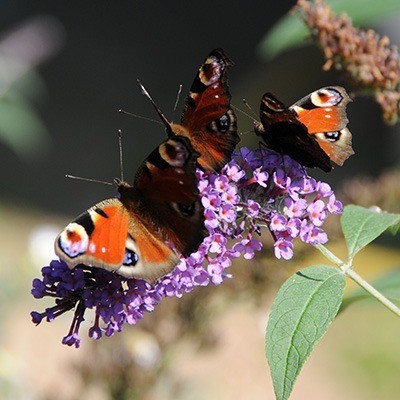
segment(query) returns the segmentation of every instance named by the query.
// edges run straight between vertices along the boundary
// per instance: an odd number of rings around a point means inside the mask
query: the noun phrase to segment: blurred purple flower
[[[321,226],[326,218],[327,216],[326,206],[324,202],[321,200],[315,200],[317,201],[311,203],[308,207],[307,210],[309,217],[310,221],[316,226]]]
[[[237,243],[233,246],[233,250],[236,254],[239,257],[242,252],[245,259],[251,259],[255,256],[255,251],[260,251],[262,247],[262,246],[261,242],[256,239],[243,239],[242,241]]]
[[[261,250],[262,244],[255,236],[260,234],[262,226],[267,226],[274,240],[274,253],[277,258],[290,259],[294,253],[294,239],[299,237],[302,241],[313,245],[326,242],[328,237],[321,227],[328,215],[341,213],[342,205],[336,198],[329,185],[307,176],[304,167],[287,157],[265,149],[253,151],[242,147],[234,156],[233,160],[223,168],[220,174],[197,170],[198,185],[202,203],[205,208],[205,225],[209,233],[197,251],[181,261],[173,271],[152,285],[142,280],[128,279],[101,269],[81,265],[71,270],[61,261],[54,261],[42,269],[43,278],[33,280],[32,295],[36,298],[55,297],[55,305],[42,313],[31,312],[32,320],[37,325],[45,318],[49,322],[71,309],[75,311],[70,330],[62,342],[70,346],[80,347],[79,329],[87,309],[93,309],[95,314],[92,325],[89,329],[89,336],[95,339],[121,332],[124,323],[134,324],[143,317],[145,312],[152,312],[163,297],[179,297],[199,286],[218,285],[231,276],[226,270],[231,266],[233,259],[242,256],[248,260],[253,258],[256,252]]]
[[[292,258],[293,254],[293,244],[290,240],[286,240],[283,238],[279,238],[274,244],[274,251],[276,258],[280,259],[283,258],[287,260]]]

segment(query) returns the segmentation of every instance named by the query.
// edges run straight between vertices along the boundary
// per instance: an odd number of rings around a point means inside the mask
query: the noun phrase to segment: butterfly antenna
[[[179,88],[177,94],[176,99],[173,110],[174,114],[176,112],[177,108],[180,98],[181,93],[182,91],[182,87],[183,87],[181,83],[179,86]]]
[[[122,132],[120,128],[118,131],[119,155],[120,167],[120,173],[121,181],[125,182],[124,181],[123,164],[123,156],[122,137]]]
[[[77,176],[72,175],[68,174],[66,174],[65,177],[67,178],[79,180],[91,182],[99,183],[113,186],[113,183],[108,182],[94,179]]]
[[[145,120],[156,123],[161,125],[165,125],[163,123],[158,120],[157,120],[143,116],[129,112],[125,110],[121,109],[120,109],[117,111],[121,114],[130,115],[128,116],[133,116],[133,117]]]
[[[245,98],[243,98],[242,101],[245,106],[249,109],[256,119],[259,117],[257,115],[251,107],[247,102]]]
[[[155,109],[161,120],[165,126],[167,131],[168,137],[173,137],[174,135],[169,121],[168,120],[161,111],[152,98],[148,92],[141,83],[139,79],[137,80],[142,90],[142,93],[148,98]]]
[[[231,107],[237,111],[244,115],[250,119],[255,123],[259,123],[259,121],[255,118],[241,109],[237,107],[232,104],[231,103]]]
[[[180,96],[182,91],[182,87],[183,87],[181,83],[179,86],[179,88],[177,94],[176,101],[174,107],[174,111],[176,111],[178,103],[179,103]]]

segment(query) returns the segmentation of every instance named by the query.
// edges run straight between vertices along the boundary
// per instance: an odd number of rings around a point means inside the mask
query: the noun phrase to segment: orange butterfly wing
[[[119,200],[117,199],[108,199],[97,204],[79,216],[64,229],[57,238],[55,244],[55,248],[56,254],[66,262],[70,268],[82,263],[89,265],[94,265],[111,270],[117,269],[122,263],[125,252],[125,244],[129,223],[129,216]]]
[[[237,120],[230,103],[231,97],[227,82],[227,73],[232,64],[222,49],[215,49],[208,56],[199,69],[190,89],[185,105],[180,124],[171,124],[174,134],[189,137],[194,148],[200,154],[198,162],[204,169],[218,171],[231,159],[231,155],[240,139],[237,133]]]

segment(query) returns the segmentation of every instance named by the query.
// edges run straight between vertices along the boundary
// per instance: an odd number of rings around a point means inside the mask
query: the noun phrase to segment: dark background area
[[[118,157],[117,130],[123,130],[124,166],[125,179],[131,182],[138,166],[165,136],[163,128],[156,124],[119,114],[117,109],[122,108],[147,117],[156,118],[152,107],[141,93],[136,82],[139,77],[168,118],[173,118],[173,109],[179,84],[183,84],[182,97],[174,118],[179,119],[185,97],[199,65],[213,48],[222,47],[235,63],[230,74],[230,84],[234,105],[243,108],[241,99],[246,98],[257,114],[261,95],[267,91],[273,92],[289,104],[321,86],[328,84],[344,84],[338,74],[321,72],[323,60],[318,49],[310,46],[288,52],[267,63],[257,58],[255,49],[264,35],[280,17],[287,13],[295,1],[218,2],[214,1],[190,2],[118,1],[75,2],[27,1],[2,1],[0,8],[0,26],[2,33],[27,18],[42,14],[56,18],[64,31],[64,44],[56,54],[38,68],[45,85],[45,94],[33,104],[48,131],[51,141],[47,151],[35,159],[23,159],[4,144],[0,142],[1,179],[0,199],[8,203],[74,216],[102,199],[115,196],[115,189],[99,184],[69,180],[62,177],[67,173],[109,181],[120,174]],[[358,98],[349,107],[349,118],[356,155],[328,175],[315,171],[310,173],[337,186],[344,178],[367,174],[375,175],[398,161],[398,128],[383,126],[378,106],[368,99]],[[248,133],[252,128],[252,121],[239,114],[239,131]],[[259,141],[253,133],[243,134],[243,144],[255,147]]]

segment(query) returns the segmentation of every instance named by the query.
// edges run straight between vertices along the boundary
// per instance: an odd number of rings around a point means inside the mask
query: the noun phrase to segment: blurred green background
[[[136,82],[138,77],[168,117],[178,121],[186,93],[200,64],[213,48],[222,47],[235,63],[229,76],[234,105],[243,109],[242,97],[257,111],[262,94],[270,90],[289,105],[320,86],[346,83],[338,73],[322,73],[323,57],[316,46],[299,47],[268,59],[260,51],[266,33],[294,6],[295,1],[214,2],[158,2],[124,1],[68,2],[3,0],[0,4],[0,232],[0,399],[79,399],[91,396],[97,399],[249,399],[274,398],[264,354],[263,338],[269,306],[278,286],[296,268],[317,262],[307,249],[299,248],[297,259],[290,263],[276,262],[271,257],[270,243],[254,262],[240,263],[233,268],[234,280],[216,288],[201,288],[180,300],[168,299],[136,327],[128,327],[115,337],[97,342],[87,339],[82,328],[83,344],[79,351],[61,345],[61,339],[67,332],[70,316],[36,327],[30,322],[29,311],[45,308],[45,301],[34,301],[29,294],[32,280],[51,258],[54,237],[69,220],[101,199],[114,196],[115,190],[107,186],[64,179],[66,173],[109,181],[119,174],[117,130],[123,130],[125,177],[130,182],[138,166],[148,154],[166,136],[160,125],[118,114],[119,107],[150,118],[155,117],[152,107],[141,94]],[[292,397],[296,399],[398,399],[400,358],[398,339],[399,322],[379,305],[360,304],[349,308],[337,319],[301,374]],[[376,201],[376,186],[388,196],[397,190],[387,210],[399,213],[399,175],[396,171],[400,150],[399,126],[387,127],[382,121],[379,107],[369,98],[357,98],[347,109],[356,155],[327,175],[313,170],[311,174],[328,182],[354,202]],[[393,266],[399,266],[400,254],[397,236],[365,251],[360,258],[360,275],[374,276]],[[391,12],[363,22],[390,36],[394,43],[400,44],[400,13]],[[238,113],[243,145],[254,147],[258,145],[250,120]],[[174,116],[173,109],[179,84],[183,86],[183,97]],[[350,180],[361,176],[367,177],[361,187],[370,189],[366,195]],[[382,177],[389,169],[392,179],[384,185]],[[332,221],[332,237],[337,236],[337,228]],[[334,242],[339,254],[344,249]],[[275,35],[274,43],[285,39]]]

